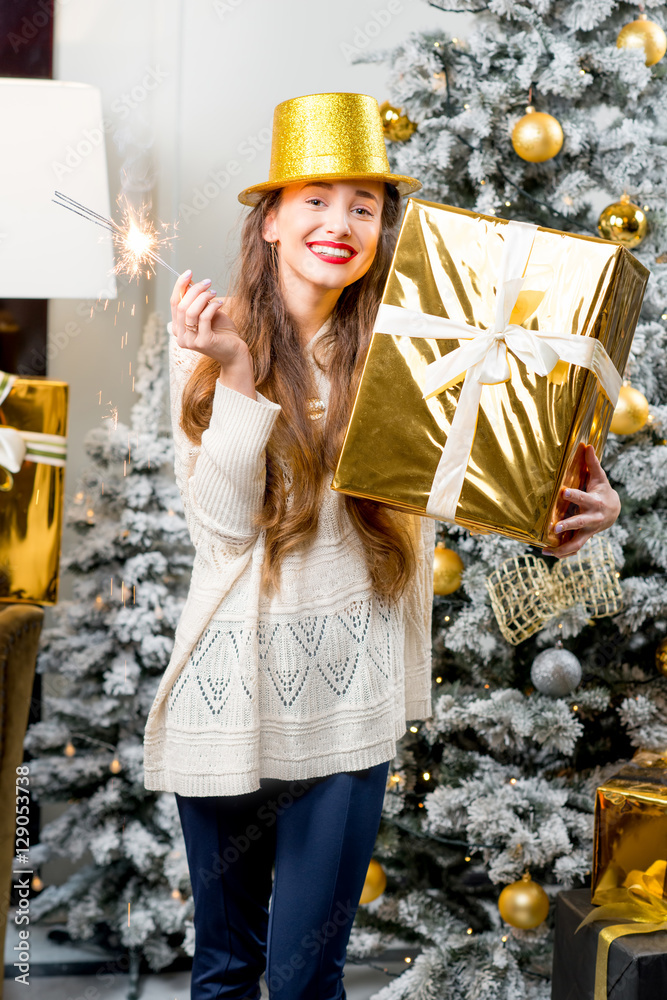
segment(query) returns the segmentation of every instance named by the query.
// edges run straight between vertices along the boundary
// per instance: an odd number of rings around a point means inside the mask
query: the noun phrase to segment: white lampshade
[[[51,201],[56,189],[105,216],[110,214],[105,138],[100,90],[85,84],[46,80],[0,78],[0,121],[2,125],[3,150],[0,159],[0,298],[116,298],[113,251],[109,233]]]

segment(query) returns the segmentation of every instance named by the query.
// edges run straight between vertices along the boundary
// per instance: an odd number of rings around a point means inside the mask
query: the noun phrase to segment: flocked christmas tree
[[[193,554],[174,477],[169,412],[166,329],[159,315],[148,319],[137,360],[134,388],[139,398],[132,408],[130,426],[119,423],[113,410],[87,435],[85,446],[92,463],[80,480],[68,518],[80,537],[61,564],[74,575],[73,598],[51,609],[49,627],[43,632],[37,671],[57,676],[64,690],[43,697],[43,720],[30,726],[24,743],[30,753],[31,794],[38,801],[68,802],[65,811],[42,829],[40,843],[30,850],[31,869],[58,855],[81,863],[79,869],[61,886],[46,886],[31,902],[32,921],[64,908],[68,931],[74,940],[93,939],[129,957],[129,964],[117,968],[137,972],[142,954],[154,971],[171,964],[182,942],[192,955],[192,903],[184,844],[174,796],[146,791],[143,779],[143,730],[157,687],[170,657],[174,632],[186,594]]]
[[[453,592],[434,598],[434,715],[403,737],[390,777],[375,855],[387,874],[387,891],[358,912],[349,954],[371,956],[395,935],[420,945],[423,953],[373,1000],[440,998],[451,1000],[548,1000],[553,940],[553,904],[546,920],[527,930],[503,922],[498,907],[500,891],[528,871],[552,901],[560,889],[590,885],[594,789],[639,747],[664,748],[667,744],[667,680],[656,664],[656,649],[667,647],[667,334],[667,129],[667,60],[661,58],[661,33],[647,24],[631,27],[617,47],[620,29],[640,18],[642,5],[611,0],[439,0],[431,6],[472,13],[472,28],[464,40],[438,31],[413,33],[394,51],[361,56],[389,63],[388,106],[384,108],[391,168],[424,181],[417,198],[566,231],[621,240],[652,271],[626,374],[649,404],[643,413],[618,407],[601,464],[622,500],[622,514],[608,532],[622,591],[623,608],[612,616],[592,618],[580,602],[552,616],[539,631],[515,646],[503,638],[492,609],[486,580],[506,559],[536,552],[520,543],[495,535],[472,535],[461,526],[438,524],[439,539],[461,559],[460,587],[453,564]],[[564,695],[541,693],[554,683],[554,671],[530,672],[537,655],[555,647],[561,675],[574,667]],[[647,1],[649,21],[666,27],[664,3]],[[638,34],[652,38],[653,49],[631,46]],[[564,661],[558,641],[581,662],[580,682],[575,660]]]

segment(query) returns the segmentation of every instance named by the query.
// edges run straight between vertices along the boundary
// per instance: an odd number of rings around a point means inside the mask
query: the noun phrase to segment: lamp
[[[3,153],[0,159],[0,298],[23,299],[74,298],[115,298],[117,293],[113,267],[113,250],[108,235],[100,231],[100,241],[95,241],[89,227],[82,226],[81,220],[52,202],[55,188],[94,208],[102,214],[109,216],[109,194],[105,148],[105,130],[99,89],[85,84],[39,79],[4,79],[0,79],[0,116],[3,138]]]
[[[0,334],[10,334],[0,356],[0,429],[2,433],[0,468],[0,601],[55,604],[57,597],[64,487],[68,398],[68,383],[40,377],[46,363],[46,298],[116,298],[113,251],[108,234],[100,230],[100,241],[94,239],[94,230],[52,201],[55,189],[81,199],[109,216],[109,195],[100,91],[89,85],[40,79],[4,79],[0,79],[0,116],[4,146],[0,162],[0,314]]]

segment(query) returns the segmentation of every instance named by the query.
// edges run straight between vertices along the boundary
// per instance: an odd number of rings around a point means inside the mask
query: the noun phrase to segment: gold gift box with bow
[[[18,377],[0,371],[0,602],[52,605],[57,602],[58,593],[68,408],[68,383],[39,377]]]
[[[575,235],[409,198],[332,488],[468,527],[473,532],[494,532],[528,543],[556,547],[565,540],[551,529],[572,507],[559,493],[562,485],[585,488],[584,446],[590,442],[601,457],[649,273],[627,249],[599,238]]]
[[[591,902],[599,905],[610,902],[609,891],[623,887],[631,875],[630,883],[635,884],[637,872],[647,874],[657,862],[667,860],[667,748],[664,752],[641,750],[611,778],[597,789],[594,819],[594,847],[591,889]],[[663,876],[660,894],[667,908],[667,896]],[[651,877],[655,882],[655,867]]]
[[[630,934],[644,934],[667,930],[667,748],[663,751],[641,750],[615,775],[597,789],[594,818],[594,846],[590,901],[597,907],[581,923],[577,929],[596,921],[614,921],[600,930],[597,949],[594,1000],[606,1000],[609,947],[617,938]]]

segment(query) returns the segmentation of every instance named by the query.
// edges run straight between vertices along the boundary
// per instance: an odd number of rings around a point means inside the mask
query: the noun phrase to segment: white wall
[[[423,0],[339,0],[335,3],[307,0],[224,0],[220,3],[193,3],[183,23],[182,80],[179,130],[181,139],[177,196],[171,206],[172,216],[184,205],[190,210],[207,199],[194,200],[197,190],[201,196],[212,171],[223,171],[220,179],[225,185],[200,214],[181,223],[182,238],[177,253],[178,267],[192,267],[196,276],[210,276],[219,290],[224,287],[230,258],[237,248],[236,234],[228,234],[242,210],[236,195],[245,186],[268,179],[272,110],[279,101],[302,94],[346,90],[372,94],[381,103],[385,98],[385,64],[351,64],[348,55],[351,49],[393,47],[411,30],[444,25],[451,16],[428,6]],[[225,178],[225,169],[231,161],[241,173]]]

